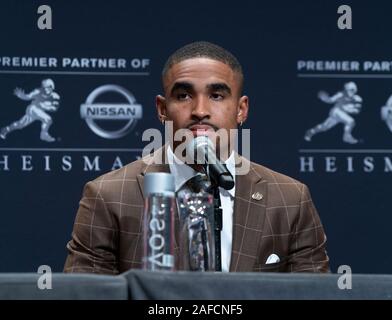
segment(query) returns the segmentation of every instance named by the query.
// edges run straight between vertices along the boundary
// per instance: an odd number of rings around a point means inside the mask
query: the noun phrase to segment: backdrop
[[[251,152],[252,160],[298,179],[309,186],[326,231],[332,271],[336,272],[339,265],[350,265],[354,273],[390,273],[392,269],[392,255],[389,250],[389,235],[392,222],[391,185],[392,158],[389,98],[392,93],[392,47],[389,35],[391,29],[390,8],[386,3],[362,5],[348,2],[352,10],[352,30],[339,30],[337,26],[339,2],[325,1],[268,2],[240,1],[235,4],[224,1],[163,1],[0,1],[0,129],[0,206],[0,272],[35,272],[39,265],[47,264],[55,271],[61,271],[67,254],[65,247],[69,239],[84,184],[102,174],[134,160],[140,155],[142,146],[141,135],[146,128],[161,127],[156,117],[154,101],[156,94],[161,93],[160,73],[165,60],[174,50],[187,43],[199,40],[215,42],[233,52],[243,65],[245,76],[245,92],[250,98],[250,116],[244,127],[251,129]],[[53,13],[52,30],[39,30],[37,8],[43,4],[49,4]],[[312,128],[320,133],[305,138],[305,133]],[[32,104],[40,104],[49,111],[39,112]],[[343,141],[344,128],[347,134]]]

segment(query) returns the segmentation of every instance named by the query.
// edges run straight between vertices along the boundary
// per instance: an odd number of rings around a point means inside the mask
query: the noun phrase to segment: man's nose
[[[210,108],[208,99],[207,99],[203,97],[198,97],[197,100],[194,101],[194,103],[192,111],[192,117],[201,120],[205,118],[210,118]]]

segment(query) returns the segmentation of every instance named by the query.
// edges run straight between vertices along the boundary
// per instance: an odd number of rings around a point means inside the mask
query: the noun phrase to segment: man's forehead
[[[175,82],[187,82],[191,83],[195,81],[201,82],[205,85],[216,82],[224,82],[230,84],[237,81],[236,73],[226,63],[208,58],[201,57],[199,58],[192,58],[181,61],[173,65],[168,71],[163,80],[166,88],[167,86],[171,87]]]

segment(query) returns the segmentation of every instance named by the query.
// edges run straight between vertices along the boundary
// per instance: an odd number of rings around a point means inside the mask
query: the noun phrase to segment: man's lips
[[[215,130],[212,126],[208,125],[203,125],[199,124],[197,125],[193,125],[189,127],[190,130],[195,132],[198,131],[215,131]]]

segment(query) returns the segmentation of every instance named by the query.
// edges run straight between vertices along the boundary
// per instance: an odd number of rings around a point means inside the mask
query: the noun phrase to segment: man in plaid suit
[[[234,272],[329,272],[329,261],[326,251],[326,237],[318,214],[312,201],[308,188],[300,182],[255,163],[235,153],[229,140],[226,144],[218,146],[230,156],[222,159],[235,178],[235,187],[231,190],[220,190],[223,213],[222,248],[222,270]],[[144,174],[151,172],[172,172],[176,178],[176,191],[181,190],[186,182],[198,170],[197,166],[174,165],[167,159],[175,157],[178,143],[171,141],[151,155],[106,174],[86,184],[76,218],[71,240],[67,246],[69,253],[64,268],[64,272],[80,272],[118,274],[130,269],[142,267],[143,241],[143,221],[142,212],[144,200],[143,189]],[[174,133],[181,129],[189,129],[194,136],[202,134],[213,138],[217,131],[235,129],[248,118],[248,97],[242,94],[243,77],[241,65],[232,54],[217,45],[205,42],[195,42],[181,48],[170,56],[163,70],[162,77],[165,96],[156,97],[158,116],[162,123],[172,121]],[[237,163],[248,168],[248,172],[239,174]],[[178,234],[175,238],[175,254],[178,258]],[[176,214],[176,231],[180,222]]]

